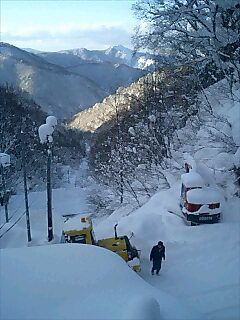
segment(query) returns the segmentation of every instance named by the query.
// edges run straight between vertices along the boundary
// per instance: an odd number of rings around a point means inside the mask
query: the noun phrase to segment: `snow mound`
[[[126,310],[127,310],[126,315],[126,320],[150,320],[148,319],[155,320],[159,320],[159,317],[160,311],[158,302],[154,298],[150,297],[149,298],[137,297],[139,298],[132,299],[131,303],[128,303]]]
[[[206,187],[201,189],[197,189],[189,190],[187,193],[187,198],[188,202],[198,204],[203,204],[220,203],[221,201],[221,194],[216,190],[212,188]]]
[[[204,186],[204,182],[201,176],[196,172],[192,171],[192,172],[182,174],[181,178],[183,183],[185,186],[190,188],[193,187],[200,187]]]
[[[55,245],[6,250],[1,251],[1,293],[0,306],[2,319],[110,319],[126,319],[125,312],[129,312],[134,319],[139,319],[138,315],[143,314],[145,319],[160,319],[159,303],[151,295],[151,287],[143,282],[127,265],[120,257],[105,249],[88,245],[59,244]],[[126,308],[129,303],[132,307]]]

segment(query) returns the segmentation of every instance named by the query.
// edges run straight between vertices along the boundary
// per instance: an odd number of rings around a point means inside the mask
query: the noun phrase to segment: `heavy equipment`
[[[72,215],[65,216],[64,215],[65,219],[63,227],[63,231],[62,242],[73,243],[96,245],[105,248],[114,252],[121,256],[134,271],[139,272],[141,271],[140,260],[140,250],[138,250],[130,243],[130,239],[126,235],[120,236],[117,235],[117,223],[114,227],[115,232],[115,236],[110,238],[102,239],[97,241],[94,233],[92,221],[90,215],[82,214]]]

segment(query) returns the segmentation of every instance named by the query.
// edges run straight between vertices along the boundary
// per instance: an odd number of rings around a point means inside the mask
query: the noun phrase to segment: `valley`
[[[6,320],[194,320],[238,320],[240,316],[240,75],[239,51],[240,13],[239,1],[203,0],[55,1],[1,1],[2,23],[0,50],[0,318]]]

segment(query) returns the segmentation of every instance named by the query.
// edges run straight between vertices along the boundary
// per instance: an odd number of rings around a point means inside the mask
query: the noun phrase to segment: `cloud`
[[[77,25],[70,24],[66,25],[62,25],[51,27],[47,29],[39,29],[35,27],[33,28],[26,28],[16,31],[7,30],[3,31],[1,37],[2,41],[11,43],[16,45],[21,43],[21,47],[31,47],[32,44],[35,44],[35,48],[38,49],[50,51],[73,48],[85,47],[91,49],[99,49],[118,44],[130,45],[132,30],[119,25],[103,25],[91,24]]]

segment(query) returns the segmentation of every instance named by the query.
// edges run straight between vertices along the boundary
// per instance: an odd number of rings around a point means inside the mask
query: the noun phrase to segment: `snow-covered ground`
[[[6,250],[1,253],[2,262],[1,269],[1,319],[97,319],[136,319],[155,320],[168,318],[173,319],[196,319],[191,310],[187,310],[173,297],[163,292],[160,292],[144,281],[128,267],[126,263],[118,256],[103,248],[87,245],[65,244],[54,244],[56,245]]]
[[[157,300],[160,306],[160,319],[238,319],[240,307],[239,267],[240,263],[239,249],[240,219],[238,210],[240,205],[240,199],[233,198],[224,204],[222,223],[190,227],[185,224],[180,216],[170,213],[168,209],[180,215],[178,203],[180,185],[179,181],[175,181],[170,189],[161,191],[151,198],[143,207],[128,215],[122,210],[118,210],[106,219],[94,218],[95,233],[98,239],[113,235],[114,224],[118,221],[118,234],[134,234],[131,240],[141,251],[142,272],[137,276],[123,263],[104,252],[106,261],[101,257],[101,251],[91,249],[89,246],[79,248],[79,257],[75,253],[78,248],[62,245],[47,245],[46,207],[46,194],[42,192],[30,193],[30,208],[32,235],[32,243],[27,246],[26,225],[24,215],[14,227],[5,234],[4,233],[24,210],[24,198],[19,195],[11,198],[9,210],[13,216],[8,224],[3,226],[4,211],[1,206],[1,235],[0,244],[1,248],[15,248],[32,246],[26,249],[1,250],[1,278],[3,282],[0,299],[3,318],[51,319],[54,315],[63,319],[69,314],[69,318],[87,319],[102,318],[104,312],[104,318],[138,319],[138,305],[145,305],[146,315],[143,311],[143,319],[158,319]],[[53,190],[54,234],[54,242],[58,243],[61,236],[63,214],[86,212],[89,210],[86,200],[86,190],[79,188],[64,188]],[[163,263],[160,277],[150,275],[149,251],[158,240],[163,240],[166,247],[166,259]],[[51,278],[53,272],[55,279],[43,284],[52,297],[47,304],[43,290],[38,287],[45,277]],[[83,309],[79,303],[84,299],[84,305],[96,300],[96,313],[92,313],[92,308]],[[125,306],[124,311],[110,301],[111,292],[115,292],[115,298]],[[28,296],[32,298],[35,312],[27,310]],[[17,307],[10,312],[13,300]],[[53,264],[52,255],[59,261]],[[22,309],[16,302],[18,298]],[[20,289],[25,282],[25,289]],[[108,266],[116,262],[116,266]],[[80,298],[75,300],[76,294]]]
[[[2,319],[142,319],[186,319],[239,320],[240,313],[240,200],[234,179],[233,165],[239,167],[240,156],[239,105],[239,95],[232,102],[216,86],[206,91],[208,101],[212,99],[212,111],[201,110],[199,130],[196,116],[190,117],[186,127],[178,132],[179,147],[173,150],[170,169],[166,174],[170,188],[160,190],[140,208],[132,212],[127,205],[115,210],[110,216],[98,217],[94,214],[93,222],[97,239],[113,236],[114,226],[118,222],[118,234],[134,235],[130,240],[141,252],[141,262],[142,270],[139,275],[134,273],[121,258],[103,249],[85,245],[71,245],[60,244],[63,215],[91,211],[86,198],[93,194],[94,187],[87,184],[84,188],[69,186],[65,188],[53,190],[53,205],[54,239],[53,244],[47,243],[46,192],[30,193],[30,212],[32,235],[32,242],[28,245],[24,209],[24,199],[22,195],[13,196],[10,200],[9,211],[10,221],[5,225],[3,206],[0,215],[0,246],[1,250],[0,271],[1,284],[0,291],[0,315]],[[200,171],[209,181],[215,178],[222,195],[222,219],[220,223],[191,227],[184,224],[179,207],[180,189],[180,176],[183,172],[183,155],[186,151],[198,161],[204,160],[205,166],[199,166]],[[149,254],[151,249],[161,239],[166,247],[166,261],[163,261],[160,277],[150,275],[150,267]]]
[[[168,210],[173,211],[180,214],[176,196],[179,192],[179,183],[169,190],[160,192],[141,208],[132,214],[122,218],[118,215],[109,218],[113,223],[119,220],[119,232],[128,233],[133,232],[135,236],[132,240],[142,251],[142,263],[143,269],[141,275],[144,279],[155,287],[181,299],[203,314],[205,319],[238,319],[240,307],[240,286],[239,279],[240,253],[239,239],[240,229],[239,225],[240,219],[239,215],[240,199],[233,199],[226,203],[223,212],[223,219],[221,223],[192,227],[186,226],[180,217],[169,213]],[[157,279],[150,275],[149,253],[152,245],[159,240],[163,240],[166,246],[166,260],[163,264],[161,276]],[[105,229],[101,224],[96,227],[97,233],[106,234]],[[112,225],[109,220],[108,225]]]

